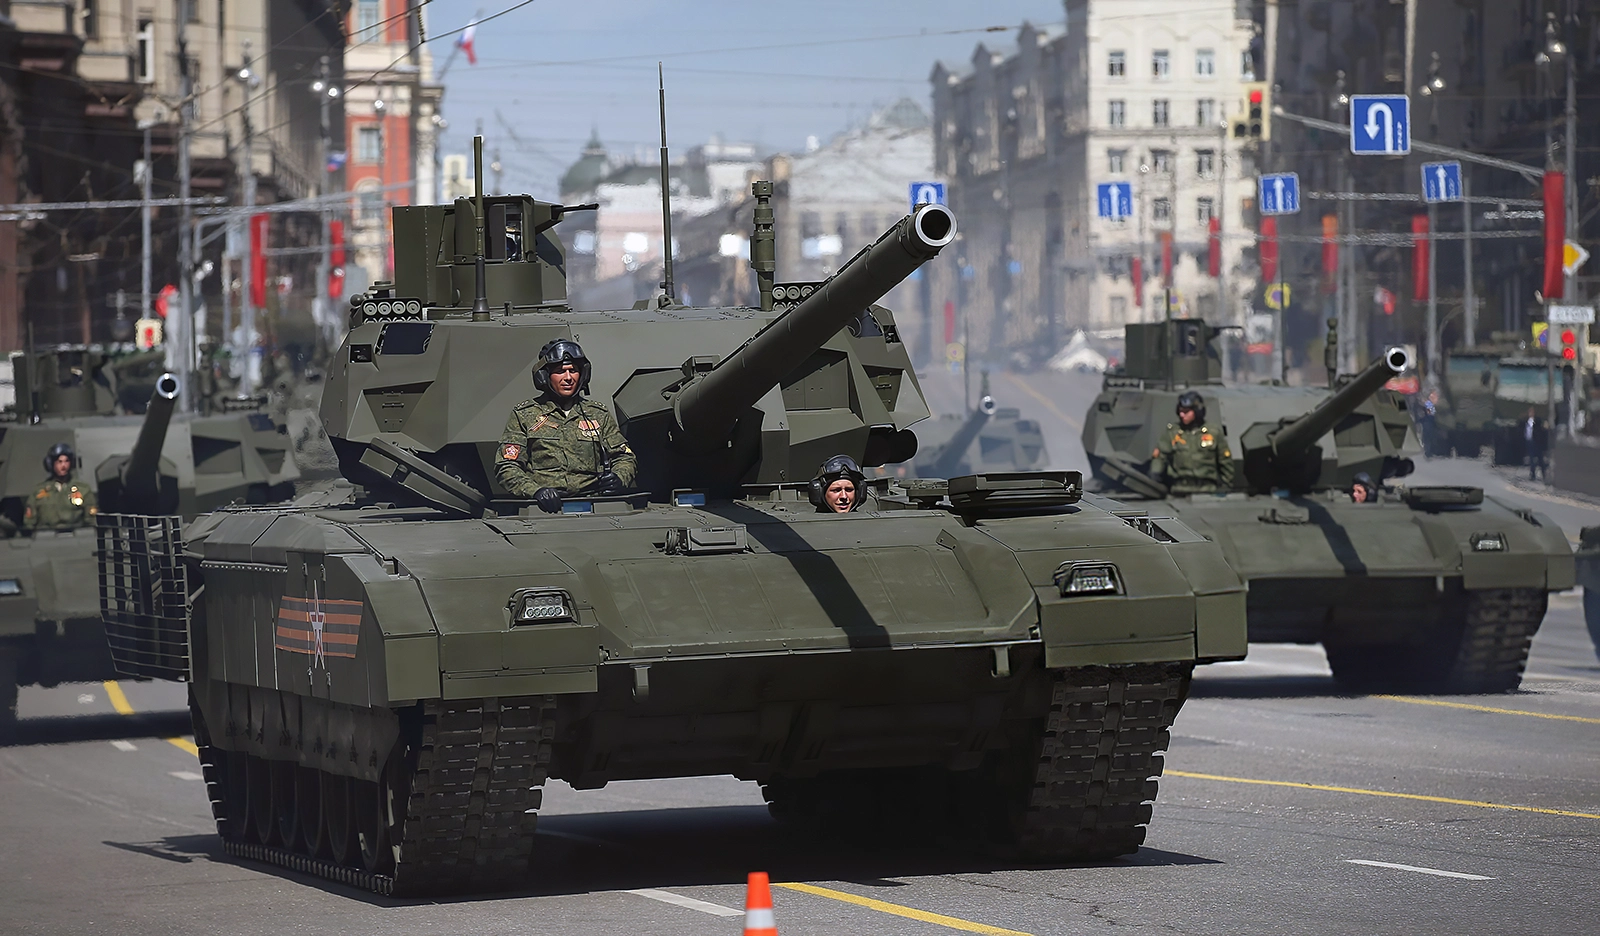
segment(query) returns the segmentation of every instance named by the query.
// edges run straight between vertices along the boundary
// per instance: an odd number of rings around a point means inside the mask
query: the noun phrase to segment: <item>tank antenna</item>
[[[670,302],[675,300],[675,290],[673,280],[672,235],[670,210],[669,170],[664,87],[664,76],[661,63],[658,61],[658,88],[660,115],[660,162],[663,226],[664,279],[661,285],[666,299]]]
[[[486,297],[485,250],[485,223],[483,181],[483,135],[474,135],[473,143],[474,151],[475,240],[475,295],[472,310],[472,321],[488,321],[490,317]]]
[[[761,311],[772,311],[774,307],[775,253],[774,213],[770,203],[775,188],[770,180],[759,180],[752,183],[752,192],[755,202],[750,266],[756,273]]]

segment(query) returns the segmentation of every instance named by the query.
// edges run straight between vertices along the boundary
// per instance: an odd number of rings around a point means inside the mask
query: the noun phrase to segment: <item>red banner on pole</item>
[[[1173,282],[1173,236],[1171,231],[1163,231],[1159,234],[1161,249],[1161,275],[1163,289],[1171,289]]]
[[[1551,171],[1543,175],[1544,237],[1544,266],[1543,295],[1546,300],[1564,298],[1565,278],[1563,271],[1566,222],[1565,213],[1565,172]]]
[[[1221,248],[1220,219],[1216,217],[1211,217],[1208,223],[1208,275],[1213,278],[1219,278],[1221,267]]]
[[[1430,229],[1428,215],[1420,213],[1413,216],[1412,227],[1414,248],[1413,255],[1413,277],[1414,285],[1413,296],[1416,301],[1427,301],[1429,297],[1429,279],[1428,275],[1430,242]]]
[[[252,281],[249,300],[256,308],[266,305],[266,287],[267,267],[265,253],[269,231],[270,215],[263,213],[253,215],[250,219],[250,257]]]
[[[1130,273],[1133,285],[1135,309],[1143,309],[1143,280],[1142,257],[1136,256],[1130,260]]]
[[[343,295],[346,258],[344,232],[344,223],[339,220],[329,220],[329,254],[330,258],[328,294],[336,303]]]
[[[955,306],[953,301],[947,300],[944,305],[944,342],[947,346],[955,341],[956,320],[955,315]]]
[[[1277,218],[1269,216],[1261,219],[1260,239],[1258,245],[1262,281],[1267,284],[1278,280],[1279,252]]]
[[[1323,273],[1322,286],[1324,294],[1331,294],[1337,291],[1337,277],[1339,258],[1339,247],[1338,243],[1339,225],[1337,216],[1332,214],[1323,215],[1322,222],[1323,237],[1322,256]]]

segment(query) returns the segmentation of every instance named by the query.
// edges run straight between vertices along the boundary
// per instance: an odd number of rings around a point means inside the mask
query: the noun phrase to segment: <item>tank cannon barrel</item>
[[[997,404],[991,396],[985,395],[979,402],[978,407],[969,413],[965,420],[940,453],[933,466],[934,476],[947,478],[954,472],[964,454],[997,409]]]
[[[956,223],[953,213],[941,205],[923,205],[855,256],[807,298],[780,316],[705,374],[678,390],[673,401],[678,426],[687,437],[704,441],[724,438],[744,412],[835,334],[955,239]]]
[[[1283,425],[1269,436],[1273,455],[1280,459],[1292,458],[1304,453],[1339,422],[1392,378],[1399,375],[1411,366],[1410,354],[1403,347],[1390,347],[1380,357],[1316,407],[1299,418]]]
[[[135,444],[120,471],[124,492],[154,492],[158,487],[158,477],[161,452],[181,388],[179,379],[171,373],[164,373],[157,381]]]

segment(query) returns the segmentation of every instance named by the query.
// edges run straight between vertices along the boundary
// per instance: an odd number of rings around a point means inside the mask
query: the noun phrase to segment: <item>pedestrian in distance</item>
[[[1530,407],[1522,426],[1524,444],[1526,453],[1530,481],[1545,480],[1548,473],[1548,456],[1549,436],[1548,427],[1539,416],[1535,407]]]

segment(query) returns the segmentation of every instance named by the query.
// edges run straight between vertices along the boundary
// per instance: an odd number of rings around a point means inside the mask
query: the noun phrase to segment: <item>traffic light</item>
[[[1575,327],[1564,327],[1560,333],[1560,354],[1563,360],[1569,362],[1577,361],[1578,353],[1578,337]]]
[[[1242,118],[1235,121],[1233,125],[1234,138],[1254,140],[1270,140],[1270,90],[1266,82],[1245,83],[1246,97],[1246,108]]]

